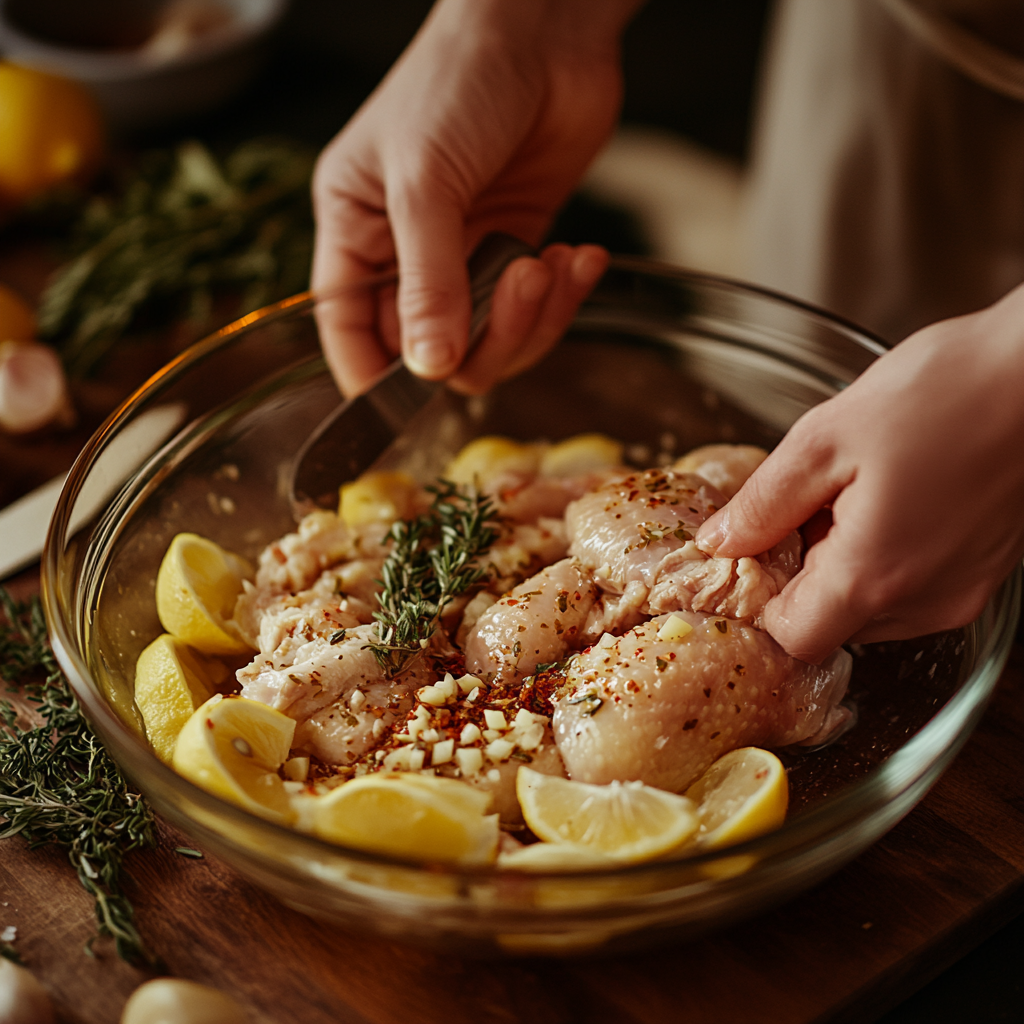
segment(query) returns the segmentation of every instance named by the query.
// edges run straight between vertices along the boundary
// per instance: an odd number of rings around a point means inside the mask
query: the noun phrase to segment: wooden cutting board
[[[966,747],[921,805],[877,844],[828,881],[774,912],[696,942],[606,959],[475,961],[327,929],[280,905],[211,856],[197,861],[174,853],[175,846],[192,844],[167,826],[161,826],[159,848],[131,855],[129,865],[140,930],[174,974],[228,990],[249,1007],[254,1024],[644,1024],[798,1024],[869,1021],[917,989],[1024,908],[1024,648],[1018,643],[988,712]],[[62,855],[55,850],[31,851],[17,838],[0,843],[0,928],[16,926],[15,948],[52,993],[67,1024],[114,1024],[131,990],[148,976],[118,960],[109,947],[99,942],[95,960],[82,951],[94,928],[91,905]],[[35,590],[36,576],[27,572],[11,588],[21,597]]]

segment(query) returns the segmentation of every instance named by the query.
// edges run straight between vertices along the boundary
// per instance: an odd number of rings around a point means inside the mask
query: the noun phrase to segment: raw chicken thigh
[[[800,539],[795,532],[770,551],[755,558],[726,559],[710,557],[696,547],[693,537],[700,524],[726,502],[720,491],[700,476],[669,470],[653,469],[614,477],[568,506],[566,516],[571,555],[584,567],[592,571],[601,590],[612,597],[614,607],[600,625],[614,632],[636,624],[640,615],[683,609],[757,622],[766,602],[796,574],[800,565]]]
[[[565,692],[555,705],[553,723],[556,741],[570,778],[598,784],[635,779],[676,793],[686,788],[719,756],[735,748],[750,745],[775,747],[820,742],[844,723],[850,713],[838,703],[845,694],[852,663],[851,655],[840,649],[818,667],[791,659],[768,634],[742,622],[688,612],[677,612],[650,620],[619,637],[609,636],[574,659],[567,671]]]

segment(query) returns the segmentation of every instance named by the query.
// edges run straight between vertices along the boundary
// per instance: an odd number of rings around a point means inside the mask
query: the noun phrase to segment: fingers
[[[399,268],[397,307],[401,329],[401,348],[404,359],[412,372],[429,379],[442,379],[454,372],[463,359],[467,345],[470,316],[470,295],[464,248],[463,211],[443,193],[405,188],[396,196],[389,210]]]
[[[752,556],[768,550],[830,503],[849,481],[849,476],[836,462],[823,421],[829,412],[827,401],[803,417],[725,506],[703,523],[696,536],[697,546],[706,553],[727,557]]]
[[[522,258],[513,262],[506,270],[495,289],[488,332],[451,382],[458,390],[473,393],[485,391],[497,381],[520,372],[539,360],[555,345],[569,327],[581,302],[585,299],[607,267],[609,256],[604,249],[589,244],[577,247],[556,244],[547,247],[538,259]]]

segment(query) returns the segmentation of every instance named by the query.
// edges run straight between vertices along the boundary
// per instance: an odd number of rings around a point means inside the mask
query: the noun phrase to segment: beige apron
[[[754,280],[836,311],[894,341],[930,322],[986,306],[1024,279],[1024,0],[783,0],[778,9],[769,48],[753,157],[749,215],[749,273]]]

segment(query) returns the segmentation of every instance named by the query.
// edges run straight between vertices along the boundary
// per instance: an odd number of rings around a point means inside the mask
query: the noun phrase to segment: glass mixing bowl
[[[336,846],[259,819],[195,787],[159,761],[148,748],[132,698],[134,664],[141,649],[161,631],[155,611],[154,582],[165,548],[178,531],[194,531],[253,559],[264,544],[294,527],[287,486],[291,462],[302,441],[339,399],[319,352],[314,300],[300,296],[237,322],[185,352],[133,395],[90,441],[72,470],[53,519],[43,567],[44,600],[55,652],[98,735],[155,808],[209,850],[291,906],[332,923],[468,952],[565,953],[689,935],[765,908],[815,883],[861,851],[913,808],[960,748],[985,706],[1007,656],[1019,608],[1020,571],[1004,584],[972,626],[912,641],[856,648],[851,697],[858,704],[859,724],[832,746],[810,753],[783,753],[791,782],[791,813],[782,829],[724,851],[609,870],[532,873],[405,862]],[[697,445],[721,440],[773,446],[800,413],[846,386],[884,350],[880,342],[822,312],[768,292],[643,261],[616,260],[559,346],[538,366],[477,399],[441,392],[395,459],[427,478],[468,438],[485,432],[552,441],[588,430],[622,438],[636,464],[663,462]]]

